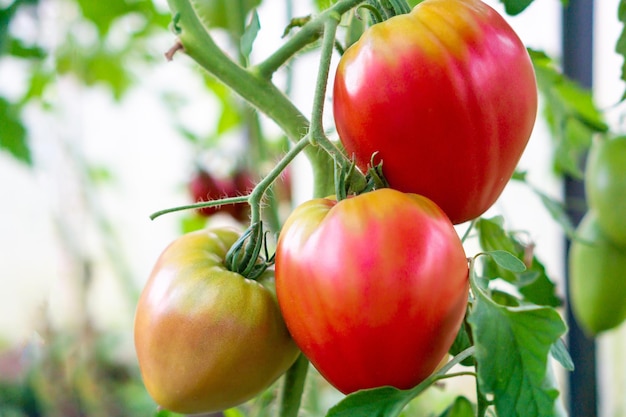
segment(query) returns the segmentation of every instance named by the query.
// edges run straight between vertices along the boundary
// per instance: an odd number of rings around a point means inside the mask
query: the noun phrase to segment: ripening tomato
[[[618,247],[605,236],[599,224],[595,212],[589,212],[583,219],[577,229],[577,239],[573,241],[569,251],[570,281],[570,304],[575,317],[581,328],[590,336],[616,327],[626,319],[626,249]]]
[[[195,202],[200,202],[220,199],[228,197],[235,197],[249,194],[253,189],[255,185],[254,178],[252,174],[245,170],[240,170],[234,173],[233,177],[219,177],[211,174],[204,170],[199,170],[194,173],[189,182],[188,187],[190,193]],[[243,203],[203,208],[196,211],[201,215],[207,217],[213,215],[219,212],[228,214],[238,221],[246,221],[249,217],[249,206]]]
[[[276,253],[276,288],[279,304],[289,331],[300,348],[325,378],[342,392],[349,393],[357,390],[388,385],[403,389],[411,388],[432,373],[448,351],[457,333],[466,309],[468,293],[468,265],[462,244],[452,224],[440,208],[427,198],[390,189],[381,189],[337,202],[332,198],[310,200],[296,208],[286,222],[279,238]]]
[[[260,281],[253,281],[226,269],[224,261],[227,252],[239,236],[235,231],[223,229],[197,231],[181,236],[166,248],[159,258],[145,286],[137,305],[134,329],[135,346],[143,381],[150,395],[162,408],[181,413],[197,413],[221,410],[243,403],[270,386],[295,360],[299,352],[284,324],[272,287],[273,272],[267,271]]]
[[[383,160],[383,172],[392,188],[426,196],[438,204],[455,224],[478,217],[494,203],[509,180],[525,148],[534,125],[537,109],[537,88],[533,67],[526,49],[514,31],[497,12],[479,0],[425,0],[417,5],[410,13],[393,17],[366,30],[358,42],[348,49],[340,60],[335,77],[333,99],[334,118],[340,139],[349,155],[354,155],[359,168],[365,170],[376,152],[374,163]]]
[[[626,135],[617,138],[607,139],[599,139],[594,142],[588,156],[585,178],[585,187],[590,207],[595,211],[598,222],[606,235],[617,244],[626,247]]]

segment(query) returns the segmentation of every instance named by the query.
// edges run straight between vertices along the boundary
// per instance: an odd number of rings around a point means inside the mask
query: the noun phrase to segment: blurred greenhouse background
[[[166,0],[0,0],[0,353],[0,416],[149,416],[157,410],[139,380],[132,342],[132,327],[135,301],[159,253],[172,239],[200,221],[192,212],[177,213],[150,220],[149,215],[158,210],[191,202],[187,186],[198,164],[209,161],[216,170],[228,171],[246,155],[245,133],[232,109],[236,100],[220,85],[204,76],[189,59],[178,53],[170,63],[163,56],[176,40],[168,28],[170,17]],[[563,291],[563,239],[561,231],[529,189],[511,184],[491,212],[504,214],[512,229],[529,230],[538,254]],[[621,30],[617,17],[618,0],[595,1],[594,93],[597,106],[608,111],[609,123],[620,127],[623,108],[616,105],[624,88],[620,80],[621,58],[613,51]],[[626,329],[622,328],[599,338],[601,417],[626,417]],[[560,56],[560,0],[536,0],[524,14],[509,19],[526,45]],[[306,15],[314,9],[313,0],[265,0],[258,11],[261,24],[252,59],[268,55],[278,43],[290,16]],[[521,164],[528,171],[530,181],[552,196],[561,198],[561,182],[552,172],[550,139],[540,119]],[[315,51],[297,59],[277,83],[287,89],[305,113],[309,111],[313,86]],[[296,203],[310,197],[310,174],[304,161],[298,161],[291,186]],[[279,129],[262,119],[264,134],[275,139],[277,156],[281,151],[282,138]],[[226,46],[233,36],[222,29],[216,35]],[[505,14],[497,0],[487,2]],[[223,215],[209,221],[234,221]]]

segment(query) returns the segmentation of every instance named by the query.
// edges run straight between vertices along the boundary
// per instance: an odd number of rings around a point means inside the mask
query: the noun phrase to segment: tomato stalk
[[[206,70],[275,122],[294,143],[305,136],[309,129],[309,121],[297,108],[270,80],[272,74],[297,52],[319,38],[329,16],[339,16],[359,4],[363,0],[346,0],[340,1],[308,23],[294,36],[266,60],[256,66],[246,69],[235,62],[222,51],[205,28],[189,0],[168,0],[168,4],[174,17],[173,26],[183,51]],[[315,185],[314,196],[322,196],[332,192],[325,179],[333,164],[332,158],[326,153],[310,147],[306,153],[314,171]]]

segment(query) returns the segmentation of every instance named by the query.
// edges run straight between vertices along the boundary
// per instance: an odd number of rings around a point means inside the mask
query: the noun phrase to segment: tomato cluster
[[[466,313],[469,287],[467,258],[454,224],[478,217],[493,204],[510,178],[528,140],[535,120],[537,100],[534,72],[525,48],[505,20],[479,0],[424,0],[407,15],[399,15],[366,29],[360,40],[348,49],[340,60],[334,85],[334,117],[342,144],[364,172],[372,161],[380,167],[390,186],[339,199],[332,197],[313,199],[294,209],[280,232],[275,255],[275,298],[272,289],[272,271],[266,273],[266,280],[252,281],[226,268],[225,255],[239,235],[225,230],[205,230],[182,236],[163,252],[147,283],[136,310],[135,339],[141,371],[148,391],[162,407],[188,414],[223,409],[243,402],[267,388],[294,362],[299,349],[331,384],[343,393],[383,386],[409,389],[427,378],[447,355]],[[230,190],[202,174],[191,184],[196,200],[232,195]]]
[[[578,227],[576,238],[572,243],[569,254],[570,272],[570,301],[573,312],[579,324],[588,334],[593,335],[616,327],[626,320],[626,153],[626,136],[608,139],[599,139],[594,143],[588,156],[585,177],[585,187],[590,210]]]

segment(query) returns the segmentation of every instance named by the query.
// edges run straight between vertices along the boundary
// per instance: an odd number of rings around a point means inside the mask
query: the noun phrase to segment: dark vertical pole
[[[592,88],[593,44],[593,0],[569,0],[569,5],[564,8],[563,15],[563,69],[566,75],[588,88]],[[575,371],[569,374],[569,408],[571,417],[597,417],[597,392],[595,346],[594,340],[588,339],[577,325],[568,306],[567,313],[567,319],[570,327],[568,339],[569,349],[576,367]],[[578,224],[584,214],[584,205],[579,204],[584,200],[584,188],[582,182],[568,177],[564,183],[565,201],[568,208],[568,214],[575,224]],[[570,242],[566,241],[566,248],[569,249]]]

